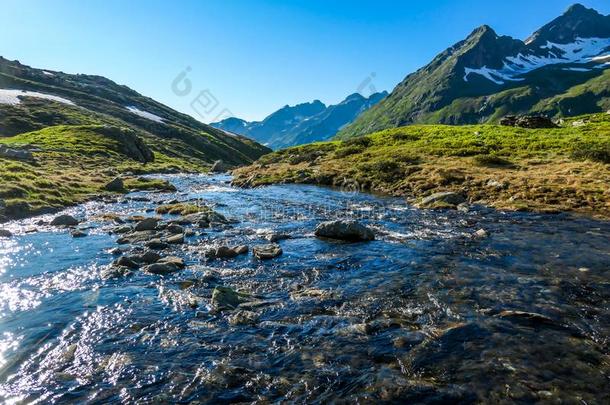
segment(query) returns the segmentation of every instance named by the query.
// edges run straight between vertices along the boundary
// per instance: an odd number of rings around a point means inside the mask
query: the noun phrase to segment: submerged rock
[[[375,234],[371,229],[355,221],[341,221],[330,221],[319,224],[315,230],[315,235],[318,237],[328,238],[353,242],[364,241],[371,241],[375,239]]]
[[[228,287],[218,286],[213,289],[211,302],[213,307],[217,309],[235,309],[240,303],[240,294],[234,290]]]
[[[267,260],[275,258],[283,254],[283,252],[280,246],[276,244],[269,244],[265,245],[261,245],[253,247],[253,253],[255,257],[261,260]]]
[[[74,238],[80,238],[87,237],[88,235],[87,233],[81,230],[75,230],[71,232],[71,236]]]
[[[78,220],[72,216],[68,215],[61,215],[56,217],[51,221],[50,225],[53,226],[75,226],[79,224]]]
[[[271,232],[264,235],[264,239],[272,243],[277,242],[283,240],[290,239],[291,237],[292,236],[284,233],[276,232]]]

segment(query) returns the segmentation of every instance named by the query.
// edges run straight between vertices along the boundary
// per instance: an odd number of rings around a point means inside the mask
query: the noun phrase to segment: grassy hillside
[[[598,114],[565,121],[563,128],[533,130],[491,125],[450,126],[438,125],[425,125],[396,128],[349,140],[314,144],[288,149],[264,156],[255,165],[235,171],[237,185],[256,186],[283,182],[327,185],[375,191],[412,198],[413,202],[433,193],[443,191],[458,191],[467,196],[470,202],[478,202],[504,209],[552,211],[564,210],[582,212],[610,218],[610,114]],[[584,125],[578,126],[581,119]]]
[[[116,176],[131,173],[175,172],[179,171],[206,172],[217,159],[233,167],[250,163],[271,150],[247,138],[228,134],[171,109],[126,87],[99,76],[73,75],[36,69],[0,58],[0,146],[27,155],[26,159],[0,153],[0,220],[24,216],[55,209],[83,201],[95,194],[103,192],[104,185]],[[38,93],[60,98],[51,100],[29,93],[12,100],[7,89]],[[160,186],[131,180],[127,185],[131,187]]]

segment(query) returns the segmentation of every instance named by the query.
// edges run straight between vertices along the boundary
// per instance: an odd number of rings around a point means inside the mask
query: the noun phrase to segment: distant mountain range
[[[381,101],[389,93],[385,92],[376,93],[367,98],[358,93],[353,94],[349,96],[339,104],[327,106],[319,100],[294,106],[286,106],[266,117],[263,121],[251,122],[232,117],[209,125],[223,130],[249,137],[271,148],[276,149],[330,139],[362,113]]]
[[[361,115],[350,125],[340,131],[337,138],[347,138],[414,123],[432,123],[461,124],[495,122],[507,114],[533,113],[556,117],[598,112],[610,109],[610,43],[610,18],[576,3],[562,15],[537,31],[525,41],[497,35],[491,27],[485,25],[476,29],[465,39],[439,54],[431,63],[406,77],[384,100]]]

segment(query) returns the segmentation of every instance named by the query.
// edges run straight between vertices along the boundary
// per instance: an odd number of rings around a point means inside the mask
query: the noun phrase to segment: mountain
[[[0,137],[7,137],[58,125],[102,125],[129,128],[155,152],[162,153],[169,157],[182,158],[209,164],[221,159],[232,166],[251,162],[269,150],[247,138],[228,133],[209,126],[140,94],[125,86],[119,85],[104,77],[80,74],[75,75],[34,68],[0,57]]]
[[[610,107],[610,85],[606,71],[610,64],[610,16],[601,15],[596,11],[577,4],[571,7],[562,15],[537,31],[525,41],[498,35],[491,27],[484,25],[476,29],[466,38],[435,57],[431,63],[406,77],[387,98],[363,114],[352,124],[340,131],[337,138],[348,138],[384,129],[416,123],[466,124],[496,122],[503,116],[509,114],[537,113],[553,117],[568,116],[605,111]]]
[[[388,92],[374,93],[368,99],[356,92],[349,96],[339,104],[327,106],[317,100],[311,103],[300,104],[292,107],[286,106],[270,115],[261,122],[249,122],[233,117],[211,125],[217,128],[230,132],[247,136],[274,149],[278,149],[297,145],[330,139],[342,128],[353,121],[358,115],[367,110],[387,96]]]
[[[0,57],[0,221],[55,210],[84,201],[103,193],[147,188],[172,189],[167,182],[150,180],[137,174],[165,172],[206,172],[217,159],[232,167],[252,162],[271,150],[247,138],[211,127],[104,77],[79,74],[75,75],[34,68]]]

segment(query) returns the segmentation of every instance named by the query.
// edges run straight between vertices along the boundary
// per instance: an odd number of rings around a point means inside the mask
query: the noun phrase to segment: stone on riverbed
[[[10,231],[2,229],[0,229],[0,238],[11,238],[13,235]]]
[[[370,229],[355,221],[330,221],[319,224],[315,230],[315,235],[318,237],[328,238],[353,242],[364,241],[371,241],[375,239],[375,233]]]
[[[167,243],[170,244],[183,244],[184,242],[184,234],[176,234],[178,235],[174,235],[167,238]]]
[[[173,256],[167,256],[157,261],[157,264],[168,264],[176,267],[179,269],[184,269],[186,266],[184,260],[181,258]]]
[[[165,275],[170,274],[181,269],[175,264],[170,262],[159,262],[143,267],[142,270],[147,273],[161,275]]]
[[[146,247],[150,249],[157,250],[164,250],[168,248],[169,247],[168,243],[164,242],[160,239],[152,239],[146,243]]]
[[[125,267],[134,270],[139,268],[140,266],[138,262],[138,258],[134,256],[123,256],[114,261],[114,265],[121,267]]]
[[[182,226],[174,224],[171,224],[167,226],[166,231],[172,234],[182,234],[184,233],[184,229]]]
[[[261,245],[253,247],[253,253],[255,257],[261,260],[267,260],[275,258],[281,255],[283,252],[280,246],[276,244],[269,244],[265,245]]]
[[[156,232],[152,231],[143,231],[141,232],[136,232],[127,234],[117,240],[117,244],[127,244],[144,243],[148,241],[154,240],[159,238],[159,236]]]
[[[72,216],[68,215],[61,215],[56,217],[51,221],[50,225],[53,226],[76,226],[80,223],[77,219]]]
[[[138,223],[135,227],[135,231],[137,232],[144,231],[151,231],[156,229],[158,225],[159,221],[157,218],[146,218]]]
[[[88,234],[81,230],[78,230],[78,229],[71,232],[71,236],[74,238],[83,238],[88,236]]]
[[[217,309],[233,309],[237,308],[241,301],[239,293],[228,287],[218,286],[213,289],[211,302],[213,307]]]

